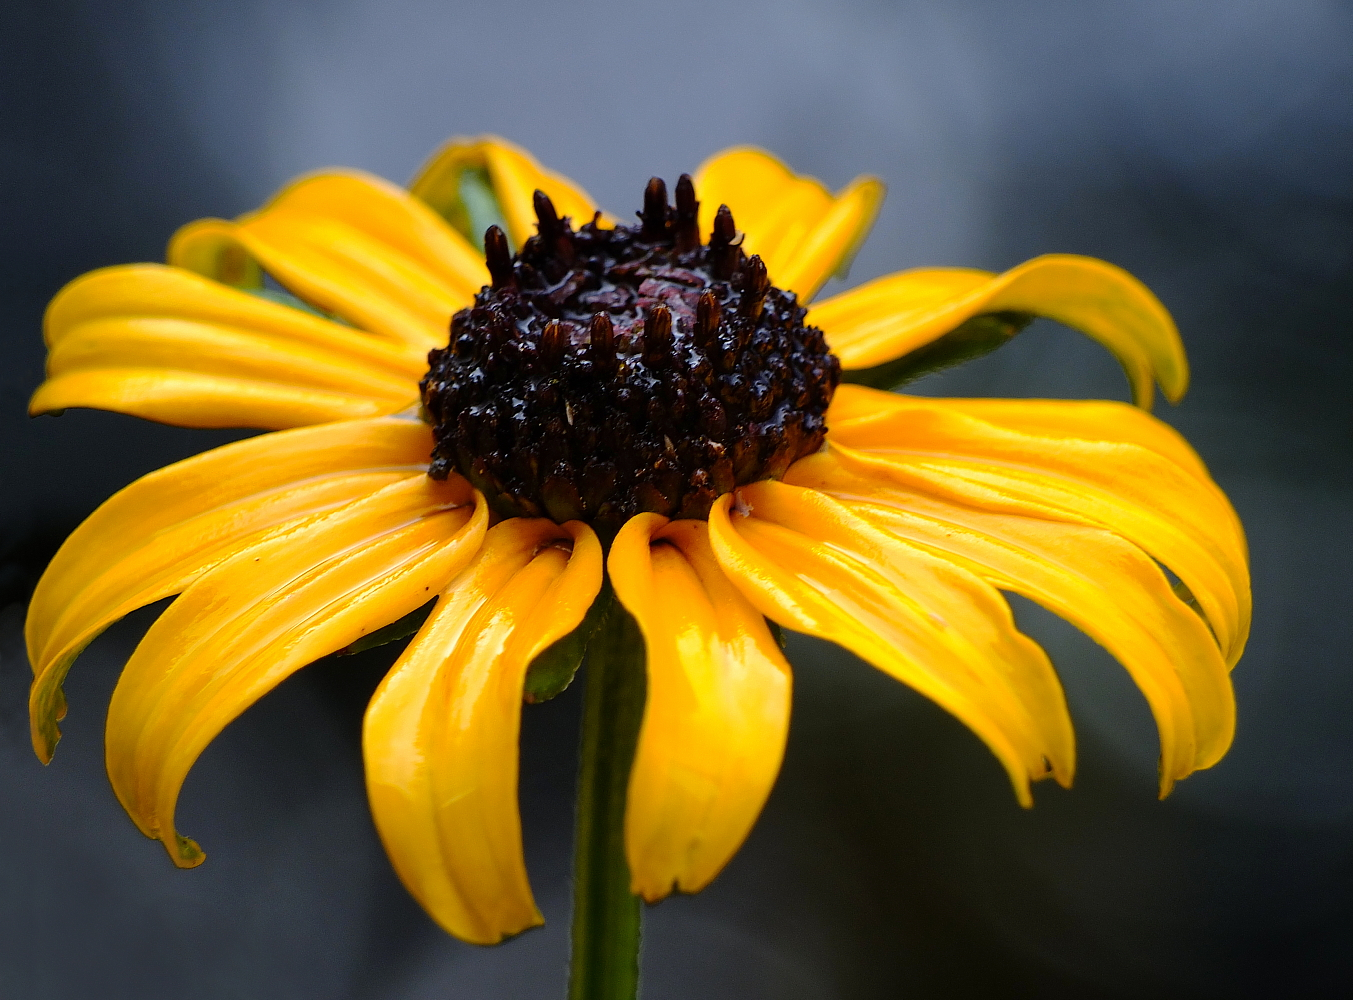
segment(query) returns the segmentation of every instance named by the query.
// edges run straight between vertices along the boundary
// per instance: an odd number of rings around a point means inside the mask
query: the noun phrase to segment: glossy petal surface
[[[1121,363],[1129,379],[1137,405],[1150,409],[1157,381],[1170,401],[1180,400],[1188,385],[1188,365],[1175,324],[1163,305],[1143,284],[1123,269],[1093,258],[1059,254],[1038,257],[1002,274],[955,268],[906,271],[875,280],[814,305],[806,321],[823,329],[829,344],[846,369],[868,368],[896,359],[939,338],[975,315],[1007,311],[1028,313],[1053,319],[1083,332],[1105,346]]]
[[[788,481],[827,492],[875,526],[959,563],[993,585],[1029,597],[1072,622],[1110,651],[1127,669],[1151,706],[1161,736],[1161,792],[1167,793],[1175,780],[1216,762],[1229,746],[1235,727],[1235,702],[1225,661],[1203,619],[1176,596],[1158,565],[1140,549],[1106,529],[1034,517],[985,511],[897,487],[890,482],[850,472],[830,453],[819,453],[793,466]]]
[[[421,169],[410,185],[410,193],[425,202],[444,218],[453,219],[463,216],[465,211],[461,201],[461,180],[464,170],[485,171],[507,225],[509,237],[515,247],[521,247],[537,230],[532,198],[535,190],[542,190],[551,198],[560,217],[569,216],[576,227],[590,221],[597,210],[591,197],[573,181],[540,165],[527,151],[498,137],[485,136],[476,138],[456,137],[444,144]],[[614,220],[603,215],[603,224],[614,225]],[[482,239],[482,234],[471,234],[471,239]]]
[[[634,892],[652,903],[676,889],[695,893],[714,879],[746,837],[772,788],[783,756],[790,712],[791,674],[761,614],[727,579],[711,552],[706,521],[669,521],[655,514],[642,514],[630,520],[615,539],[607,565],[617,598],[640,624],[647,652],[647,698],[628,790],[624,836]]]
[[[1016,629],[1008,605],[992,585],[954,562],[878,528],[821,492],[768,481],[738,490],[739,507],[730,511],[731,496],[720,498],[710,513],[710,537],[713,550],[724,572],[760,612],[786,627],[832,640],[929,697],[969,726],[1000,759],[1022,804],[1032,804],[1029,781],[1052,773],[1065,785],[1074,773],[1074,743],[1061,687],[1044,652]]]
[[[843,273],[868,234],[887,190],[879,179],[862,175],[834,196],[817,180],[796,174],[775,157],[757,148],[733,148],[708,159],[693,177],[700,204],[700,225],[703,238],[707,239],[720,204],[728,204],[738,229],[745,234],[743,246],[745,253],[761,255],[776,286],[794,291],[805,305],[832,274]]]
[[[305,302],[345,319],[361,329],[422,350],[445,344],[451,314],[468,304],[489,278],[481,254],[422,202],[380,178],[356,172],[332,172],[304,178],[285,188],[261,209],[233,222],[206,218],[182,227],[169,243],[169,262],[226,283],[255,284],[260,267]],[[241,259],[252,262],[243,269],[237,262]]]
[[[47,379],[31,400],[30,413],[83,406],[107,409],[185,426],[280,428],[402,411],[418,400],[417,381],[427,364],[419,351],[376,338],[315,315],[230,288],[182,269],[155,265],[130,265],[93,271],[68,284],[52,301],[45,316],[44,333],[48,348]]]
[[[977,508],[1105,527],[1133,543],[1176,574],[1197,599],[1229,664],[1237,662],[1248,636],[1251,611],[1247,549],[1239,520],[1222,492],[1200,472],[1200,462],[1180,462],[1148,445],[1152,437],[1170,441],[1168,431],[1146,432],[1140,423],[1123,420],[1123,431],[1116,434],[1110,420],[1085,431],[1100,437],[1075,437],[1038,427],[1053,404],[1039,402],[1029,408],[1030,420],[1020,429],[1020,403],[1011,400],[1007,406],[909,397],[842,385],[830,410],[831,444],[842,463],[860,473]]]
[[[525,674],[532,658],[579,625],[602,584],[602,548],[590,528],[576,521],[560,527],[544,519],[511,519],[496,526],[487,534],[482,551],[440,594],[436,608],[374,695],[365,719],[363,740],[369,797],[379,832],[403,883],[445,929],[467,941],[489,945],[542,922],[527,882],[517,801],[519,725]]]
[[[107,626],[135,609],[180,592],[201,574],[260,533],[343,504],[395,481],[424,474],[431,445],[428,429],[419,422],[386,418],[342,423],[256,437],[219,448],[146,475],[110,498],[69,536],[40,579],[29,606],[25,635],[35,678],[29,699],[34,748],[42,760],[49,760],[59,736],[55,721],[65,713],[61,684],[76,656]]]
[[[198,577],[151,627],[124,668],[110,705],[106,739],[107,770],[118,798],[146,835],[161,839],[177,866],[193,867],[204,858],[196,844],[176,832],[173,821],[177,797],[188,770],[206,746],[235,717],[297,669],[416,609],[442,588],[479,550],[487,524],[487,508],[462,479],[440,483],[415,475],[333,510],[292,522],[237,551]]]

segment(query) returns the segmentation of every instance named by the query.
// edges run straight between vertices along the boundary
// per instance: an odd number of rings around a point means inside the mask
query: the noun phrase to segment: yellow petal
[[[929,401],[938,408],[959,412],[1025,433],[1045,436],[1110,441],[1135,444],[1156,452],[1177,464],[1207,484],[1211,484],[1210,476],[1202,460],[1186,439],[1169,425],[1132,405],[1109,400],[1064,400],[977,398],[936,398]]]
[[[542,922],[526,878],[517,800],[519,723],[526,669],[535,656],[578,626],[599,590],[602,576],[601,546],[590,529],[576,520],[560,528],[549,521],[515,518],[499,524],[487,534],[481,554],[440,594],[435,610],[376,691],[366,713],[363,740],[369,798],[380,835],[403,883],[445,930],[472,943],[491,944]]]
[[[377,177],[355,172],[316,174],[285,187],[268,205],[235,221],[201,219],[180,229],[171,240],[168,261],[226,283],[234,274],[242,281],[254,281],[258,266],[308,303],[347,319],[362,329],[424,350],[446,344],[450,316],[468,303],[489,278],[481,254],[420,201]],[[258,265],[243,271],[234,263],[242,255]]]
[[[244,427],[280,429],[384,415],[404,407],[364,395],[285,385],[274,382],[152,368],[111,368],[67,373],[45,381],[29,400],[30,415],[81,407],[109,410],[177,426],[203,428]]]
[[[358,171],[329,171],[301,178],[285,187],[263,211],[286,210],[344,223],[413,261],[445,285],[473,295],[488,281],[481,244],[468,242],[421,201],[403,189],[376,176]]]
[[[969,269],[930,269],[900,272],[868,283],[815,305],[805,321],[821,328],[845,369],[869,368],[895,359],[934,341],[976,315],[1006,311],[1023,312],[1053,319],[1079,330],[1104,345],[1120,361],[1131,383],[1135,404],[1149,410],[1157,381],[1169,401],[1179,401],[1189,385],[1187,360],[1175,324],[1163,305],[1143,284],[1123,269],[1093,258],[1062,254],[1040,256],[1000,275]]]
[[[834,275],[843,277],[873,225],[886,194],[886,186],[874,177],[859,177],[837,194],[829,208],[792,248],[787,243],[777,247],[775,255],[781,261],[776,281],[783,287],[794,290],[803,304],[810,302],[824,283]]]
[[[754,148],[733,148],[710,158],[698,170],[693,180],[700,203],[700,223],[703,233],[710,232],[719,205],[728,204],[738,229],[745,234],[743,245],[745,253],[761,255],[776,286],[794,291],[805,305],[831,275],[843,274],[870,230],[887,190],[878,178],[860,176],[834,197],[817,179],[797,175],[772,155]]]
[[[47,379],[30,400],[31,414],[74,407],[96,407],[188,426],[277,428],[398,412],[418,401],[418,380],[426,369],[424,352],[348,328],[323,318],[233,289],[182,269],[157,265],[129,265],[95,270],[69,283],[49,304],[43,331],[49,348]]]
[[[118,798],[145,834],[161,839],[177,865],[191,868],[204,858],[196,844],[178,835],[173,824],[177,797],[188,770],[209,742],[247,707],[301,667],[420,607],[476,554],[487,526],[487,508],[462,479],[441,483],[416,475],[331,511],[290,523],[241,549],[197,578],[151,627],[126,665],[110,703],[106,741],[107,770]]]
[[[431,449],[430,432],[421,422],[385,418],[327,425],[261,436],[225,446],[149,474],[111,497],[70,535],[50,563],[32,595],[26,625],[26,642],[35,677],[29,701],[34,748],[44,762],[49,760],[59,736],[55,721],[65,713],[60,686],[74,659],[103,629],[129,612],[176,593],[258,533],[371,492],[395,480],[424,474]]]
[[[439,215],[449,220],[462,218],[466,213],[460,197],[462,175],[465,170],[485,170],[503,214],[513,245],[520,248],[535,232],[536,220],[532,200],[535,189],[542,190],[550,197],[560,217],[569,216],[576,227],[591,221],[596,210],[593,199],[578,185],[563,175],[543,167],[525,150],[498,137],[484,136],[476,138],[457,137],[448,141],[426,162],[410,185],[410,193],[430,205]],[[603,215],[602,224],[613,227],[615,220]],[[482,239],[482,234],[471,234],[471,239]]]
[[[889,414],[898,415],[916,406],[963,414],[1021,433],[1048,438],[1065,438],[1136,445],[1164,457],[1192,475],[1200,485],[1220,499],[1222,509],[1242,554],[1246,549],[1243,528],[1224,494],[1211,478],[1205,464],[1184,437],[1167,424],[1135,406],[1114,401],[1089,400],[914,397],[848,385],[834,396],[829,414],[832,426],[847,434],[854,421],[869,421]]]
[[[876,528],[822,493],[766,480],[738,490],[739,512],[730,513],[730,495],[717,501],[709,518],[711,547],[725,573],[759,611],[786,627],[832,640],[930,698],[969,726],[988,746],[1004,766],[1021,803],[1032,804],[1028,782],[1050,772],[1067,785],[1074,771],[1074,741],[1061,687],[1043,650],[1016,630],[1009,607],[994,588],[963,567]]]
[[[324,318],[250,294],[182,268],[155,264],[130,264],[90,271],[69,283],[53,298],[44,315],[44,338],[49,348],[80,332],[86,324],[116,318],[126,319],[160,317],[237,330],[283,345],[315,348],[333,352],[336,356],[416,385],[428,366],[424,352],[366,334]]]
[[[91,320],[69,331],[49,349],[47,365],[49,379],[77,372],[126,369],[162,369],[168,372],[188,372],[298,387],[323,389],[384,400],[403,409],[418,400],[417,383],[324,348],[290,344],[280,339],[219,325],[175,318],[136,316]]]
[[[625,838],[633,891],[653,903],[674,890],[697,892],[715,877],[744,841],[770,792],[782,760],[789,719],[791,671],[762,617],[725,576],[711,552],[706,521],[670,521],[652,513],[631,518],[616,537],[608,561],[609,575],[621,604],[635,617],[645,638],[648,692],[626,799]]]
[[[1248,635],[1251,610],[1246,547],[1239,521],[1223,494],[1211,481],[1148,446],[1140,430],[1105,439],[1086,439],[1027,432],[997,422],[1001,415],[1021,412],[1018,405],[985,408],[986,420],[932,400],[845,386],[836,394],[844,413],[860,414],[872,405],[874,415],[837,420],[829,411],[830,441],[844,464],[855,471],[970,506],[1105,527],[1139,546],[1177,575],[1197,598],[1230,665],[1238,660]],[[1036,407],[1045,413],[1054,405],[1047,400]]]
[[[1211,766],[1226,752],[1234,733],[1235,703],[1226,665],[1205,622],[1177,597],[1159,568],[1142,550],[1104,529],[1039,518],[978,510],[847,471],[832,453],[818,453],[792,466],[786,481],[827,492],[875,526],[952,559],[999,588],[1026,596],[1074,623],[1112,653],[1130,673],[1150,705],[1161,736],[1161,793],[1195,769]]]

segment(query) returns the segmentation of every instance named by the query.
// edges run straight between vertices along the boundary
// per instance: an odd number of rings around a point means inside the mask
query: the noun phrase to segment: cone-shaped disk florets
[[[458,470],[483,492],[501,515],[587,520],[607,537],[637,512],[704,518],[715,498],[739,485],[781,476],[793,461],[820,448],[825,435],[825,414],[841,373],[819,330],[802,324],[805,313],[793,294],[773,287],[761,258],[744,256],[731,213],[721,205],[707,246],[701,243],[695,187],[684,174],[676,186],[676,207],[668,206],[666,185],[656,177],[647,184],[639,226],[602,229],[596,217],[576,231],[541,191],[534,195],[539,230],[514,258],[497,226],[485,234],[486,261],[493,282],[452,319],[449,347],[431,351],[421,394],[437,440],[429,474],[438,479]]]

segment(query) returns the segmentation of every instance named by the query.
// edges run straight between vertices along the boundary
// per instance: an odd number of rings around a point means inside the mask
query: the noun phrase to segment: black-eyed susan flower
[[[627,889],[649,901],[706,886],[744,840],[776,778],[788,728],[792,677],[770,623],[832,640],[944,706],[987,743],[1026,806],[1034,779],[1071,783],[1076,753],[1064,695],[1046,654],[1017,629],[1001,590],[1026,595],[1075,623],[1119,658],[1146,696],[1160,730],[1160,791],[1226,752],[1235,724],[1229,669],[1241,654],[1251,618],[1246,548],[1238,517],[1183,438],[1147,414],[1157,382],[1175,400],[1188,383],[1184,352],[1166,309],[1127,272],[1088,257],[1043,256],[1001,275],[966,269],[905,271],[808,305],[863,241],[884,189],[865,177],[835,195],[754,149],[721,153],[668,191],[653,179],[633,227],[600,214],[583,191],[503,141],[452,141],[405,191],[360,172],[327,172],[299,179],[251,215],[189,224],[171,240],[168,264],[110,267],[75,279],[47,311],[48,377],[32,398],[32,413],[91,406],[194,427],[251,427],[272,430],[151,473],[108,500],[63,545],[36,589],[27,623],[33,743],[44,762],[56,748],[65,672],[96,634],[133,609],[177,594],[129,659],[109,707],[106,765],[118,797],[137,824],[186,868],[204,856],[174,825],[178,790],[199,753],[233,718],[294,671],[323,656],[389,635],[432,608],[370,702],[363,733],[368,789],[377,826],[401,879],[443,928],[468,941],[491,943],[541,922],[527,882],[516,799],[520,705],[559,691],[592,643],[581,824],[601,816],[580,869],[579,894],[600,883],[583,871],[623,838]],[[1054,318],[1099,340],[1123,362],[1137,403],[920,398],[839,382],[894,379],[995,346],[1035,315]],[[615,672],[629,649],[645,667],[637,679]]]

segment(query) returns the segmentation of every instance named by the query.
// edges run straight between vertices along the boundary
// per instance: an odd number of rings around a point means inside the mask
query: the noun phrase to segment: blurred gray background
[[[1231,755],[1156,802],[1154,732],[1142,698],[1098,646],[1026,604],[1016,611],[1060,667],[1076,719],[1082,766],[1073,792],[1040,786],[1033,811],[1018,808],[995,761],[972,735],[932,705],[829,646],[793,640],[797,689],[788,757],[769,806],[742,852],[707,892],[647,912],[643,994],[648,998],[1101,997],[1341,997],[1353,995],[1353,692],[1349,557],[1353,486],[1353,10],[1347,2],[834,2],[479,4],[400,0],[82,3],[66,0],[0,8],[0,557],[0,998],[390,998],[563,996],[578,690],[524,713],[522,793],[529,867],[548,925],[494,950],[462,945],[437,931],[391,874],[366,811],[358,743],[361,712],[392,652],[320,662],[266,697],[208,750],[186,785],[179,817],[211,855],[204,868],[179,873],[121,812],[102,773],[102,721],[118,668],[156,609],[133,616],[94,645],[71,673],[66,739],[45,770],[28,748],[21,624],[27,593],[60,539],[106,496],[142,473],[239,435],[178,430],[87,410],[30,422],[24,402],[41,377],[40,312],[60,285],[93,266],[161,258],[167,236],[187,219],[248,211],[294,173],[342,163],[404,181],[448,134],[498,131],[577,179],[612,212],[628,214],[651,173],[673,177],[729,143],[759,143],[834,187],[865,171],[887,179],[891,194],[850,281],[925,264],[1005,268],[1047,250],[1100,255],[1142,276],[1176,315],[1192,359],[1195,384],[1183,405],[1160,413],[1192,439],[1239,510],[1251,535],[1256,607],[1254,639],[1235,673],[1241,720]],[[1105,351],[1046,322],[983,362],[918,384],[921,393],[1126,397],[1124,380]]]

